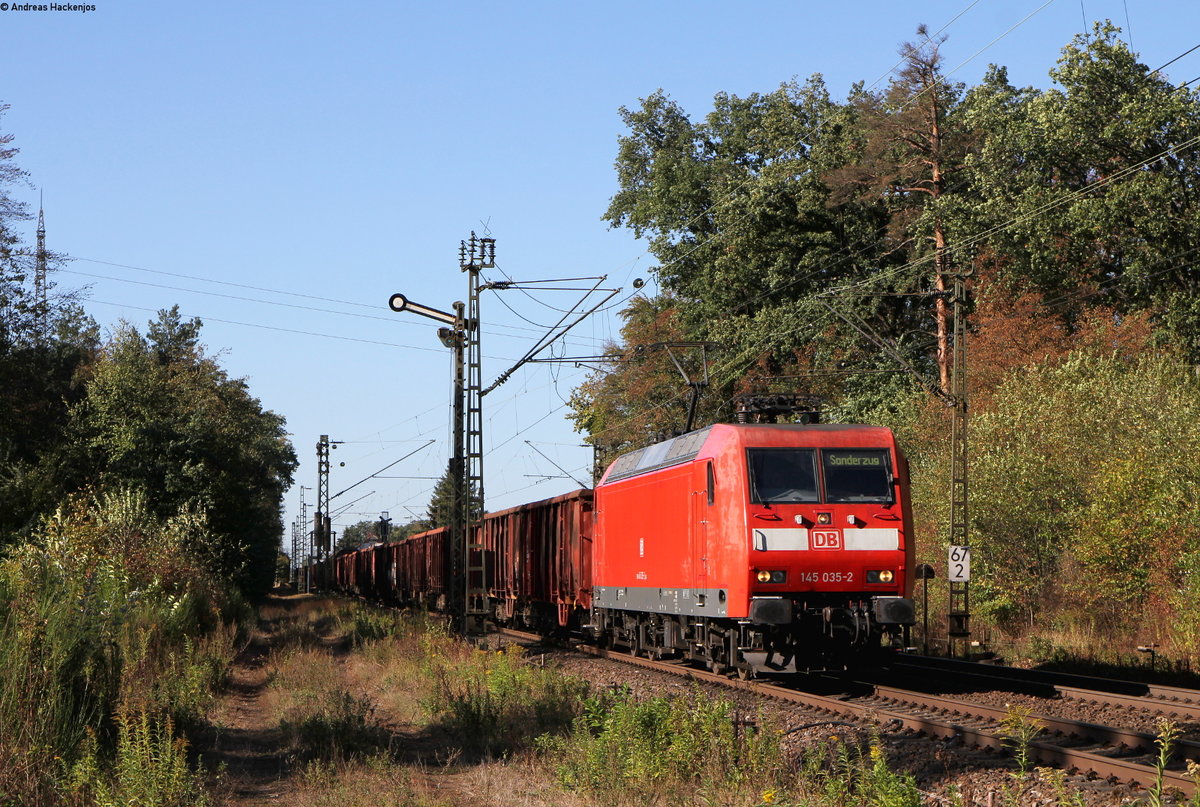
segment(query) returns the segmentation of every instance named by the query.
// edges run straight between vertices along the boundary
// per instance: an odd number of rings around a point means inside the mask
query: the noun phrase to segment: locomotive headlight
[[[786,571],[782,570],[759,570],[756,575],[757,581],[761,583],[768,583],[781,584],[786,582]]]
[[[771,572],[766,570],[762,570],[757,573],[757,578],[758,582],[763,583],[767,583],[771,581]]]
[[[881,583],[891,583],[894,578],[894,573],[890,570],[881,570],[879,578]]]

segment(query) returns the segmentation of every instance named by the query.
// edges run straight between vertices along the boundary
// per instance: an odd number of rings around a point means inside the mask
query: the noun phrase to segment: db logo
[[[820,529],[810,531],[810,548],[814,550],[838,550],[842,548],[842,541],[840,531],[835,529]]]

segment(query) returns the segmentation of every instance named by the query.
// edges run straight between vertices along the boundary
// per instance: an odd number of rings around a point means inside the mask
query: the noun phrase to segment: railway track
[[[898,656],[890,666],[894,670],[907,670],[919,673],[940,672],[998,687],[1008,685],[1047,696],[1080,701],[1086,703],[1143,710],[1179,721],[1200,721],[1200,690],[1149,683],[989,665],[950,659],[919,656]]]
[[[819,714],[879,725],[890,731],[905,731],[940,739],[944,742],[1006,753],[1012,746],[1000,724],[1009,716],[1007,711],[971,701],[866,682],[841,682],[860,692],[827,694],[805,691],[799,685],[810,677],[797,676],[794,684],[781,680],[738,680],[675,662],[656,660],[584,645],[574,647],[581,652],[693,680],[747,692],[786,703],[798,705]],[[1027,719],[1040,725],[1044,732],[1026,744],[1030,755],[1038,764],[1087,773],[1109,780],[1151,788],[1159,773],[1154,763],[1157,752],[1155,734],[1055,716],[1031,714]],[[1182,771],[1187,759],[1200,759],[1200,742],[1179,739],[1173,743],[1174,761],[1162,774],[1164,785],[1191,797],[1196,791],[1195,783]],[[1138,708],[1174,708],[1190,710],[1198,705],[1164,700],[1162,695],[1142,697],[1042,682],[1044,686],[1062,687],[1078,698],[1112,696],[1110,703],[1136,704]],[[542,641],[537,635],[505,630],[500,633],[519,640]],[[956,669],[958,675],[975,674],[974,670]]]

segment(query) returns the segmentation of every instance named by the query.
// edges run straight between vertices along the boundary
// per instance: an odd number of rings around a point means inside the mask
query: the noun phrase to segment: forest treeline
[[[73,296],[52,290],[40,301],[34,292],[35,247],[21,240],[17,228],[31,214],[12,194],[27,180],[17,163],[12,133],[0,135],[0,549],[31,539],[46,519],[79,499],[98,501],[111,492],[143,494],[154,517],[167,520],[182,513],[205,522],[193,545],[186,547],[216,578],[256,597],[273,583],[282,519],[282,496],[298,463],[280,415],[264,410],[243,379],[230,378],[200,342],[201,320],[181,318],[177,306],[163,311],[143,329],[120,322],[106,339]],[[51,281],[60,256],[47,255]]]
[[[73,296],[52,288],[40,296],[33,275],[40,257],[51,271],[63,260],[21,240],[18,229],[31,215],[15,194],[27,183],[11,133],[0,134],[0,804],[209,804],[190,768],[185,733],[199,726],[237,646],[238,626],[248,623],[246,601],[264,594],[273,583],[282,525],[282,497],[298,464],[281,416],[265,410],[243,380],[230,377],[200,343],[201,321],[181,318],[177,307],[164,310],[142,330],[120,322],[106,338]]]
[[[992,625],[1018,637],[1029,631],[1162,644],[1184,654],[1200,653],[1200,462],[1200,388],[1195,370],[1200,352],[1200,94],[1139,62],[1111,24],[1099,24],[1064,47],[1046,90],[1012,86],[1003,67],[992,66],[978,85],[966,86],[943,75],[944,39],[931,39],[922,28],[901,50],[902,63],[885,88],[853,87],[845,101],[833,100],[819,75],[745,98],[719,93],[706,117],[695,120],[661,89],[620,112],[625,126],[615,162],[620,186],[603,217],[649,241],[659,293],[632,299],[607,364],[576,391],[572,403],[576,423],[606,457],[653,441],[683,426],[690,393],[676,360],[692,382],[709,375],[697,422],[729,421],[739,394],[784,392],[816,397],[828,421],[880,423],[896,428],[912,461],[920,559],[944,571],[949,530],[950,410],[937,394],[950,384],[951,288],[956,274],[967,278],[971,534],[976,628]],[[680,342],[709,342],[705,369],[698,349],[663,347]]]

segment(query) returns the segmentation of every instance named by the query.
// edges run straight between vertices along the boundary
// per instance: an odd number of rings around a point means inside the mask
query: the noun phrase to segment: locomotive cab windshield
[[[894,494],[889,452],[885,449],[823,449],[819,451],[823,482],[818,478],[818,450],[789,448],[748,448],[748,461],[751,501],[758,504],[854,503],[894,503]]]
[[[756,503],[769,504],[816,503],[820,501],[816,465],[816,451],[812,449],[774,448],[748,449],[751,498]]]
[[[888,450],[884,449],[828,449],[822,451],[826,503],[891,503],[894,497]]]

